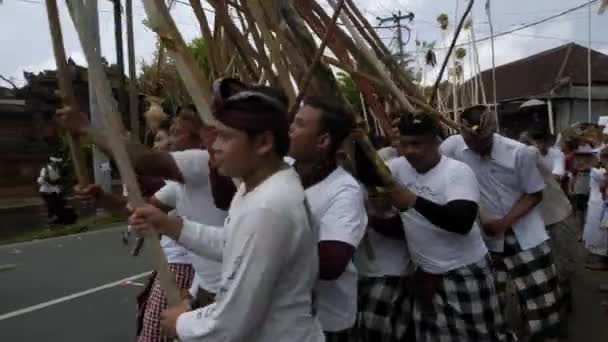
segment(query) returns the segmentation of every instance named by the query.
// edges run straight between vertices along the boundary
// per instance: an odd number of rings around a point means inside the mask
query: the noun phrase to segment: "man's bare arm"
[[[130,142],[126,137],[122,137],[135,170],[138,174],[157,177],[177,181],[183,183],[183,177],[171,155],[166,152],[155,151],[148,148],[141,144]],[[107,155],[111,156],[111,143],[107,136],[102,129],[92,127],[85,113],[73,111],[70,107],[65,107],[60,109],[56,113],[56,118],[58,123],[64,128],[74,134],[79,135],[85,135]]]

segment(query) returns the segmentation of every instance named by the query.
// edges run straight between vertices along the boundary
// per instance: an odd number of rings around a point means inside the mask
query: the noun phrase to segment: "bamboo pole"
[[[241,33],[231,20],[226,7],[224,5],[226,0],[207,0],[213,6],[216,11],[216,27],[221,27],[224,29],[225,33],[234,44],[242,58],[241,59],[247,70],[250,74],[252,79],[259,79],[259,73],[253,62],[254,60],[263,64],[265,63],[264,59],[260,57],[258,52],[252,47],[247,39],[245,39]],[[216,41],[217,46],[224,43],[221,41]],[[271,68],[267,65],[264,65],[264,67]]]
[[[209,65],[211,66],[211,73],[210,78],[213,79],[219,76],[219,67],[217,62],[216,49],[213,43],[213,39],[205,13],[203,8],[201,4],[201,0],[189,0],[190,4],[197,19],[198,20],[202,36],[206,44]]]
[[[279,81],[283,90],[292,104],[295,100],[296,96],[295,91],[291,82],[289,70],[287,68],[281,56],[281,49],[276,39],[272,35],[269,27],[267,24],[262,5],[258,0],[249,0],[246,5],[249,7],[258,27],[260,28],[261,34],[265,42],[269,49],[272,61],[276,67]]]
[[[305,95],[310,82],[313,76],[313,72],[320,62],[322,56],[327,45],[328,41],[333,34],[335,29],[337,19],[345,3],[345,0],[339,0],[339,2],[332,17],[331,22],[327,28],[326,32],[318,49],[314,57],[310,66],[304,75],[304,77],[301,82],[299,92],[295,100],[289,113],[289,117],[293,117],[298,109],[302,100]]]
[[[437,91],[438,88],[451,55],[453,51],[460,33],[469,14],[472,9],[475,0],[470,0],[468,5],[463,15],[460,20],[458,25],[455,31],[454,36],[443,63],[438,76],[433,87],[431,95],[428,102],[432,105],[434,104]]]
[[[135,173],[121,135],[123,127],[120,115],[117,111],[117,105],[113,100],[110,84],[105,74],[101,57],[93,48],[89,39],[89,27],[84,12],[84,5],[82,0],[67,0],[69,12],[77,32],[90,69],[94,79],[90,81],[95,83],[95,92],[101,111],[107,115],[102,118],[108,134],[99,138],[105,138],[120,172],[122,179],[128,190],[128,199],[132,206],[139,207],[145,203],[140,191]],[[158,273],[160,283],[166,294],[170,307],[180,303],[180,295],[173,274],[169,271],[167,260],[161,248],[159,239],[156,234],[151,234],[147,239],[149,246],[148,251],[153,264]]]
[[[57,67],[57,76],[60,89],[63,97],[68,105],[74,110],[78,110],[79,106],[73,91],[71,78],[66,60],[61,27],[59,17],[56,0],[46,0],[47,12],[54,54]],[[84,186],[90,183],[89,173],[84,162],[84,158],[77,143],[78,138],[67,132],[66,136],[74,170],[77,180],[79,186]]]
[[[144,0],[143,4],[147,15],[150,28],[156,32],[164,43],[167,49],[167,53],[174,59],[180,77],[191,96],[198,113],[203,121],[208,125],[212,125],[215,121],[212,115],[209,104],[211,99],[210,86],[209,80],[204,77],[194,57],[184,41],[169,13],[168,9],[163,0]]]

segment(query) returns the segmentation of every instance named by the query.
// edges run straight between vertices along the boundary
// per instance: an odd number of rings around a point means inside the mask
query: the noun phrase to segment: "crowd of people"
[[[245,85],[231,78],[214,83],[213,115],[217,122],[211,127],[201,121],[194,108],[183,108],[167,128],[158,130],[154,148],[127,142],[127,149],[149,204],[130,209],[129,224],[135,235],[159,234],[170,268],[182,293],[182,304],[170,308],[155,274],[139,300],[138,340],[144,342],[178,340],[185,341],[512,341],[559,341],[563,336],[567,314],[569,265],[568,248],[577,241],[566,238],[563,219],[547,221],[542,212],[543,193],[551,182],[542,173],[546,167],[574,198],[576,209],[582,208],[576,182],[587,175],[590,184],[584,237],[585,245],[606,266],[607,230],[603,230],[605,149],[593,164],[587,171],[575,157],[567,169],[566,160],[584,148],[565,141],[568,158],[543,135],[532,134],[529,145],[498,135],[493,113],[484,106],[469,107],[462,115],[463,132],[443,140],[440,126],[426,113],[402,113],[395,129],[399,142],[378,151],[393,179],[382,187],[365,186],[357,176],[357,168],[345,151],[354,134],[360,134],[351,115],[339,105],[320,97],[307,97],[291,122],[288,118],[288,100],[280,91],[266,86]],[[82,202],[119,210],[127,205],[125,198],[103,193],[97,185],[75,189]],[[84,114],[65,108],[58,111],[58,121],[75,134],[87,135],[91,129]],[[519,330],[509,325],[504,312],[510,301],[508,285],[512,287],[524,326]],[[104,141],[95,141],[104,150]]]

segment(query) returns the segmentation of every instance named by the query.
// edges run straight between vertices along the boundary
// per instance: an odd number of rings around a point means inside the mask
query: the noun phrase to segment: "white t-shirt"
[[[546,155],[541,155],[541,159],[543,164],[547,170],[551,170],[552,174],[557,176],[562,177],[566,174],[565,167],[565,156],[563,152],[559,148],[555,147],[550,147]]]
[[[606,170],[602,168],[592,168],[590,172],[590,190],[588,203],[602,203],[604,202],[602,194],[600,189],[605,177]]]
[[[207,151],[196,149],[189,150],[171,153],[183,177],[184,184],[177,184],[179,190],[175,207],[178,215],[191,220],[202,223],[222,227],[228,212],[219,209],[215,206],[211,192],[209,180],[209,155]],[[210,292],[215,293],[218,289],[221,277],[221,263],[215,260],[192,253],[191,258],[191,262],[195,270],[196,277],[193,283],[195,286],[199,286]],[[162,203],[164,199],[158,198]]]
[[[442,274],[461,267],[480,261],[488,252],[481,235],[480,229],[476,221],[473,225],[471,231],[465,235],[450,232],[438,227],[413,208],[401,213],[403,223],[410,254],[415,264],[427,272],[434,274]],[[480,195],[478,183],[472,170],[466,164],[443,156],[440,161],[435,167],[423,174],[419,174],[408,162],[403,156],[392,160],[387,163],[395,180],[417,195],[439,205],[443,205],[454,200],[465,200],[478,203]]]
[[[367,224],[367,215],[365,210],[363,190],[355,179],[340,166],[328,176],[318,183],[308,188],[305,192],[309,203],[314,227],[319,231],[319,241],[341,241],[357,248],[365,232]],[[319,280],[316,288],[318,313],[324,331],[334,332],[343,330],[354,326],[357,312],[357,271],[351,260],[344,272],[338,279],[331,281]]]
[[[161,246],[167,258],[168,263],[181,264],[190,264],[193,262],[189,252],[183,247],[173,240],[168,237],[163,235],[160,241]],[[179,183],[172,181],[166,181],[164,186],[155,193],[154,197],[165,205],[174,208],[176,208],[178,202],[179,194],[181,191],[181,186]],[[176,209],[169,213],[169,215],[179,215]]]
[[[442,152],[446,156],[465,163],[472,169],[476,176],[480,186],[481,195],[480,204],[480,215],[484,220],[501,219],[509,212],[522,195],[540,192],[545,188],[545,182],[537,166],[537,154],[526,145],[494,133],[491,155],[487,158],[482,158],[474,152],[468,148],[461,135],[454,135],[445,140],[440,147]],[[539,207],[537,206],[513,224],[513,232],[523,251],[538,246],[549,238],[546,231]],[[495,236],[491,237],[483,235],[489,250],[496,252],[502,252],[504,248],[504,236]]]
[[[220,249],[222,253],[222,281],[214,304],[180,315],[177,321],[177,332],[181,341],[322,342],[324,338],[319,322],[313,314],[312,305],[313,289],[318,277],[317,237],[311,225],[306,206],[306,198],[298,176],[292,168],[286,168],[270,177],[247,194],[242,183],[231,205],[225,227],[221,229],[192,222],[185,221],[179,241],[190,249],[204,253]]]
[[[368,227],[365,239],[369,242],[369,247],[366,245],[365,240],[362,241],[356,253],[355,259],[356,265],[359,275],[367,277],[400,276],[410,275],[414,270],[413,264],[411,260],[406,242],[404,240],[388,238],[377,232],[372,227]],[[370,248],[369,252],[366,248]]]
[[[365,235],[356,253],[355,260],[355,264],[360,275],[368,277],[399,276],[410,275],[414,269],[405,240],[389,238],[375,231],[373,227],[369,226]],[[399,157],[397,149],[389,146],[379,150],[378,154],[385,162],[393,159]],[[388,217],[399,214],[395,209],[394,212],[379,214]]]

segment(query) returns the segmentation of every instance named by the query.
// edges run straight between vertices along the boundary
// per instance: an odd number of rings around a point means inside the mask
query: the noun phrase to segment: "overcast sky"
[[[18,86],[24,85],[23,71],[38,71],[55,68],[45,9],[44,0],[3,0],[0,6],[0,74],[13,79]],[[497,66],[573,41],[587,47],[588,23],[587,7],[544,23],[495,40]],[[453,28],[457,4],[459,13],[463,12],[468,0],[354,0],[375,26],[377,17],[390,15],[398,10],[415,12],[415,20],[409,25],[412,29],[410,43],[404,48],[409,52],[416,54],[415,39],[430,41],[437,40],[438,62],[442,59],[442,47],[448,44],[451,39],[451,31],[444,34],[439,30],[436,19],[440,13],[448,13]],[[492,0],[493,21],[495,34],[553,15],[587,2],[586,0]],[[142,25],[145,15],[141,0],[134,0],[136,60],[150,59],[155,48],[154,34]],[[102,52],[111,63],[115,62],[112,3],[107,0],[99,0],[99,16]],[[592,6],[592,48],[608,54],[608,12],[602,16],[597,15],[597,2]],[[177,2],[171,12],[184,38],[188,40],[199,36],[197,21],[189,7]],[[83,55],[63,1],[58,0],[67,53],[79,63],[84,64]],[[488,36],[490,31],[484,7],[485,0],[478,0],[474,6],[475,34],[477,39]],[[482,70],[491,66],[490,42],[478,43]],[[388,45],[391,41],[395,31],[381,30],[379,34],[385,38]],[[460,37],[463,42],[468,39],[468,32]],[[467,63],[464,70],[468,74],[471,69]],[[8,86],[1,80],[0,85]]]

